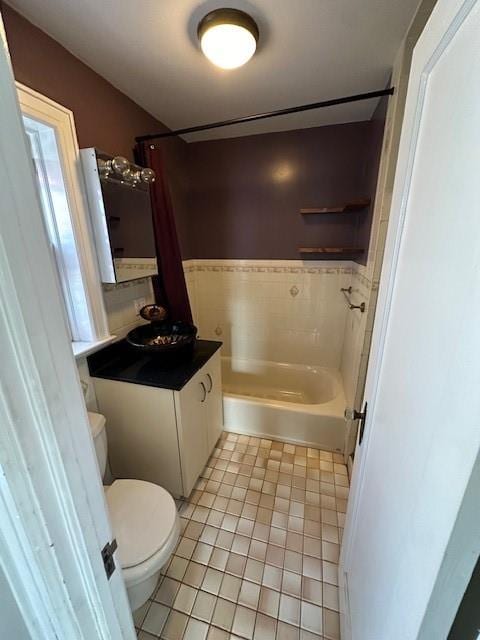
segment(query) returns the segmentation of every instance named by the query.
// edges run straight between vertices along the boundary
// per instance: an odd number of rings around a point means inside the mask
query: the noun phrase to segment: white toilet
[[[158,582],[160,571],[173,551],[179,539],[180,522],[175,503],[171,495],[164,488],[152,483],[130,479],[114,480],[113,485],[104,487],[113,532],[118,544],[118,553],[132,611],[142,606],[152,594]],[[105,425],[106,421],[104,415],[88,412],[89,419],[102,479],[105,473],[107,458],[107,439]]]

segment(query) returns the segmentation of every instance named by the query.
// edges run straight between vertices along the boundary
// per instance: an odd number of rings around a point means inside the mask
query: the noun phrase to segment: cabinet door
[[[176,413],[180,456],[183,482],[184,497],[188,497],[194,486],[208,459],[209,454],[207,430],[207,400],[208,394],[205,379],[205,372],[203,367],[180,392],[175,392],[175,409]]]
[[[221,360],[220,351],[217,351],[204,368],[205,372],[205,384],[207,391],[207,424],[208,444],[209,454],[212,451],[223,429],[223,398],[221,372]]]
[[[183,491],[177,435],[177,430],[173,391],[118,381],[94,378],[95,390],[99,410],[106,418],[109,458],[113,475],[117,478],[131,478],[148,481],[161,485],[176,497],[183,495]]]

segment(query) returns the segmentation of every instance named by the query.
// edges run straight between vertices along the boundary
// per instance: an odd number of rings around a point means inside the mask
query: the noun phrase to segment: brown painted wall
[[[12,62],[16,79],[72,110],[74,114],[80,148],[94,146],[110,154],[121,154],[133,160],[132,150],[135,136],[166,128],[161,123],[74,56],[58,43],[13,10],[7,5],[3,5],[2,10]]]
[[[297,246],[352,246],[362,241],[366,251],[371,222],[369,214],[348,214],[344,216],[321,216],[301,217],[299,208],[321,206],[374,194],[383,127],[378,121],[373,121],[187,144],[177,137],[164,141],[164,145],[181,249],[184,258],[211,258],[294,259],[299,257]],[[108,153],[124,155],[131,159],[135,136],[165,129],[164,125],[70,53],[62,46],[3,3],[2,10],[16,79],[71,109],[74,113],[80,147],[95,146]]]
[[[21,82],[73,111],[80,148],[94,146],[109,154],[122,155],[132,160],[136,136],[167,129],[163,124],[73,55],[62,46],[3,2],[1,7],[15,78]],[[171,139],[166,145],[172,194],[177,214],[177,221],[182,251],[187,255],[190,251],[187,242],[186,179],[185,142],[180,139]]]
[[[298,209],[326,206],[362,197],[374,195],[381,141],[377,124],[371,121],[188,144],[190,178],[190,245],[193,255],[198,258],[223,259],[231,258],[270,259],[298,259],[298,246],[355,246],[359,241],[360,226],[366,256],[368,237],[363,219],[369,220],[369,212],[340,215],[301,216]]]

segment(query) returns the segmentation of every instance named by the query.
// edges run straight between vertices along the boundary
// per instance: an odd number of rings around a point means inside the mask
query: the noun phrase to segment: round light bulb
[[[255,38],[251,32],[242,26],[233,24],[220,24],[212,26],[205,31],[201,38],[201,48],[204,54],[212,63],[221,68],[226,69],[233,69],[241,66],[248,62],[254,54],[256,50],[257,43]]]
[[[257,24],[251,16],[240,10],[231,8],[219,8],[210,12],[200,21],[197,31],[201,49],[205,56],[215,65],[224,69],[232,69],[240,67],[250,60],[255,53],[259,36],[259,30]]]
[[[125,158],[121,156],[115,156],[112,161],[112,167],[115,172],[124,175],[126,171],[130,169],[130,165],[129,161]]]
[[[143,168],[140,173],[141,177],[142,180],[147,183],[153,183],[155,180],[155,173],[152,169],[148,168]]]
[[[97,161],[97,165],[98,171],[100,176],[105,177],[107,177],[111,171],[111,163],[110,161],[106,161],[98,157]]]

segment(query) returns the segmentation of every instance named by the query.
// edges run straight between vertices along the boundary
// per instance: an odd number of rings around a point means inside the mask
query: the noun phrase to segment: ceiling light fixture
[[[210,12],[200,22],[198,28],[198,35],[202,52],[213,64],[224,69],[232,69],[244,65],[255,53],[259,36],[258,26],[251,16],[240,10],[229,8],[221,8]]]

